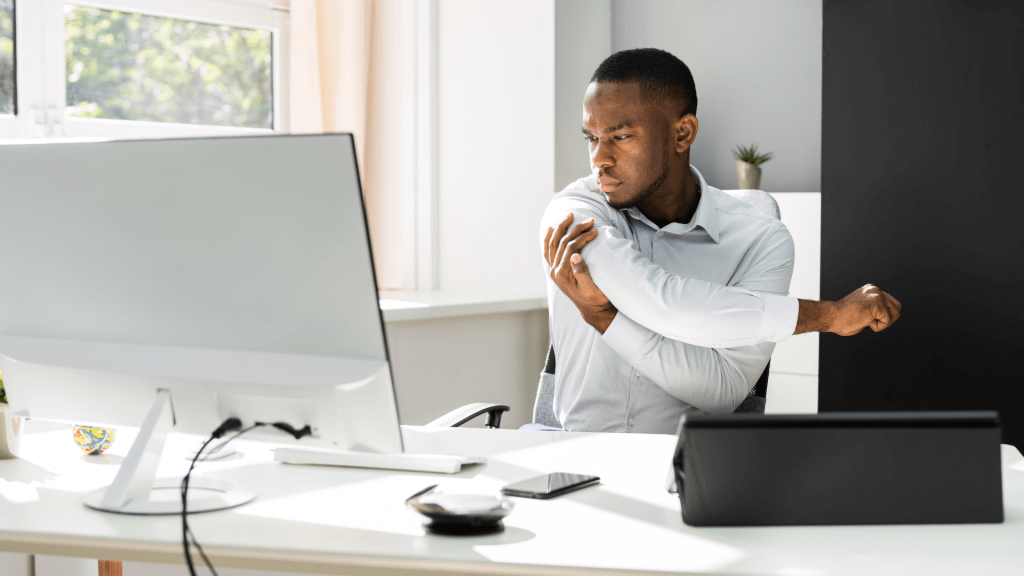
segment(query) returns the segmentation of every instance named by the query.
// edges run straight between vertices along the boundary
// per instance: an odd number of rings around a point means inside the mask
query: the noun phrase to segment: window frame
[[[53,138],[163,138],[266,134],[288,132],[289,14],[288,0],[15,0],[15,44],[17,98],[16,115],[0,115],[0,139]],[[273,128],[258,128],[91,118],[66,117],[65,18],[63,6],[67,3],[206,23],[267,30],[272,33],[272,82]]]

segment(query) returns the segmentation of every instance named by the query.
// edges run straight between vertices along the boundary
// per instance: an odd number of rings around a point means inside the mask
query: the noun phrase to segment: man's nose
[[[591,157],[592,165],[596,168],[602,168],[614,166],[614,157],[611,152],[610,147],[607,143],[603,143],[599,140],[591,152]]]

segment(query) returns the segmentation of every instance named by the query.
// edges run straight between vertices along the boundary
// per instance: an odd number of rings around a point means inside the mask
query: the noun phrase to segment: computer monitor
[[[300,441],[315,446],[383,453],[402,453],[402,442],[352,137],[349,133],[0,146],[0,365],[12,410],[19,415],[76,422],[143,427],[112,488],[87,504],[116,511],[146,513],[160,510],[142,503],[153,484],[157,459],[168,429],[208,436],[227,417],[239,417],[243,424],[284,421],[297,429],[309,425],[313,433]],[[273,428],[259,428],[252,433],[288,443],[293,438]]]

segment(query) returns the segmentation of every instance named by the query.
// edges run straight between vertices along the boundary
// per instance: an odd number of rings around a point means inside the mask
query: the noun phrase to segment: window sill
[[[511,313],[547,309],[547,296],[531,293],[487,292],[466,293],[438,291],[387,291],[379,293],[379,301],[385,322],[399,322],[437,319],[488,314]]]

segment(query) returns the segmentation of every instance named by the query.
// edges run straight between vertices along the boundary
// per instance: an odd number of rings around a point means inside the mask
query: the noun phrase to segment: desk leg
[[[98,562],[98,576],[122,576],[122,561],[100,560]]]

